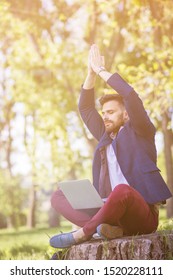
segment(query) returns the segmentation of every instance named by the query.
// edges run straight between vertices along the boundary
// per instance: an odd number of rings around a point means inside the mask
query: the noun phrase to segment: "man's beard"
[[[115,124],[111,121],[107,122],[107,123],[111,124],[108,126],[107,127],[105,122],[105,128],[107,133],[110,134],[115,134],[113,135],[117,134],[120,128],[120,127],[124,125],[124,121],[122,119],[122,121],[118,123],[120,124],[114,125]]]

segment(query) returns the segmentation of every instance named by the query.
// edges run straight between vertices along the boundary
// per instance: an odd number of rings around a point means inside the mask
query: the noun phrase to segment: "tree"
[[[0,4],[1,25],[0,30],[1,39],[0,62],[0,70],[4,77],[8,77],[5,89],[2,83],[6,80],[2,78],[0,92],[3,102],[0,103],[1,113],[0,127],[2,136],[8,128],[8,133],[6,140],[7,145],[1,145],[1,158],[6,154],[6,171],[11,170],[12,176],[16,176],[14,170],[18,159],[11,167],[8,158],[23,154],[29,163],[28,172],[24,175],[31,180],[27,187],[28,195],[28,218],[30,226],[37,225],[36,214],[39,210],[39,197],[43,185],[48,194],[52,192],[57,181],[82,177],[91,177],[91,159],[96,142],[82,123],[77,109],[80,87],[85,77],[87,70],[87,55],[90,44],[94,42],[98,43],[106,60],[106,68],[113,72],[117,70],[131,83],[140,94],[153,121],[159,131],[163,134],[166,172],[168,185],[172,191],[172,137],[172,111],[173,103],[172,86],[173,66],[172,43],[172,1],[162,1],[114,0],[107,1],[97,0],[85,1],[74,0],[69,2],[64,0],[30,1],[26,0],[20,1],[15,0],[9,1],[3,0]],[[99,79],[96,84],[96,98],[110,89]],[[22,120],[19,133],[14,136],[10,132],[11,126],[16,125],[19,114]],[[173,215],[173,203],[171,198],[168,204],[168,218]],[[13,145],[19,138],[23,139],[17,147],[14,155]],[[9,111],[10,120],[5,112]],[[29,191],[32,198],[29,203]],[[23,175],[21,169],[18,175]]]

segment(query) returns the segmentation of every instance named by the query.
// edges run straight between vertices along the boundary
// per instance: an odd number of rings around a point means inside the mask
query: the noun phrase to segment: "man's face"
[[[105,126],[106,131],[110,134],[111,133],[116,133],[119,131],[120,127],[124,125],[125,121],[127,121],[128,117],[127,113],[123,105],[118,102],[119,101],[113,100],[111,100],[103,104],[102,109],[102,116]]]

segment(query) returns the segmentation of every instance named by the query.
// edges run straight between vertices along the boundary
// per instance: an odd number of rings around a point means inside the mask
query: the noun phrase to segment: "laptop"
[[[90,181],[91,180],[85,179],[81,179],[83,180],[76,180],[61,182],[58,183],[58,186],[61,190],[71,205],[74,209],[87,209],[100,208],[102,207],[104,203],[102,199],[95,188]]]

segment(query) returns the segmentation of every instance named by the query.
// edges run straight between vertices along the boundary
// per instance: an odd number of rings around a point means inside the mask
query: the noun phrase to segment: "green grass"
[[[171,219],[167,219],[166,215],[166,211],[165,207],[164,207],[160,209],[159,216],[159,222],[158,231],[163,230],[173,230],[173,218]]]
[[[71,230],[71,226],[70,223],[62,223],[62,226],[58,228],[54,228],[40,227],[35,229],[29,230],[25,228],[21,228],[17,230],[0,230],[0,260],[46,260],[51,258],[51,256],[58,250],[49,246],[49,238],[54,235],[63,232],[67,232]]]
[[[24,227],[17,230],[12,229],[10,230],[6,229],[0,230],[0,260],[47,260],[51,258],[51,256],[58,250],[49,246],[49,238],[55,234],[71,231],[71,224],[66,221],[61,221],[61,227],[57,228],[49,228],[45,226],[35,228],[37,229],[29,230]],[[160,209],[159,224],[158,230],[162,230],[173,229],[173,219],[166,219],[166,213],[165,208]]]

